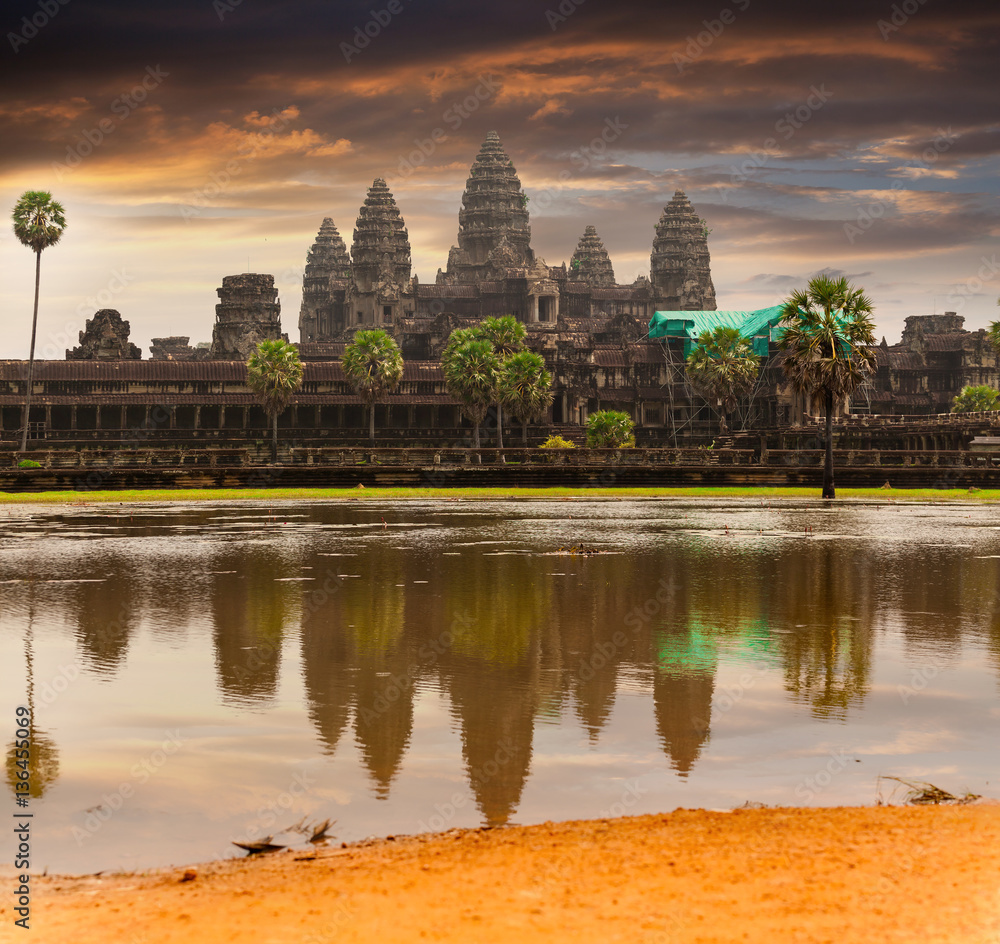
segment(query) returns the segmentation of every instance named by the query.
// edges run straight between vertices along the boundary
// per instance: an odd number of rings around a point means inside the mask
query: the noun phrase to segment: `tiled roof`
[[[130,381],[143,382],[246,381],[246,365],[240,361],[211,361],[117,360],[54,361],[36,361],[34,365],[34,377],[38,380]],[[23,380],[27,366],[27,361],[0,361],[0,380]]]

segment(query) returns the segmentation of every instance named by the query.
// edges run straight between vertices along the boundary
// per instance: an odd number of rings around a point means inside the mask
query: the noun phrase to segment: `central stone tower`
[[[390,324],[403,313],[403,295],[408,292],[411,274],[411,251],[406,226],[392,194],[383,178],[376,178],[370,188],[357,220],[351,253],[353,278],[347,295],[347,313],[348,327]]]
[[[655,235],[651,256],[651,272],[656,310],[673,311],[700,311],[717,310],[715,292],[710,269],[710,259],[707,241],[708,231],[704,221],[698,217],[685,193],[677,190],[655,227]]]
[[[450,250],[446,275],[438,276],[441,282],[475,282],[493,277],[498,269],[530,266],[534,264],[534,255],[530,247],[530,232],[527,200],[512,161],[505,152],[496,131],[489,131],[470,170],[459,215],[458,245]]]

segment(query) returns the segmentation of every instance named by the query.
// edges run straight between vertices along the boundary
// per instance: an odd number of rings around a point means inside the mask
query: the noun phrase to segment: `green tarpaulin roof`
[[[709,331],[721,326],[738,328],[742,336],[749,339],[758,338],[775,338],[774,330],[781,319],[781,305],[753,311],[656,311],[649,323],[649,338],[674,337],[684,337],[693,342],[703,331]]]

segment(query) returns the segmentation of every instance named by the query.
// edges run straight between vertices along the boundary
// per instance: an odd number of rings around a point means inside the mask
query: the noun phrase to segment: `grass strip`
[[[158,489],[88,491],[0,492],[0,504],[78,504],[159,502],[360,500],[365,501],[406,500],[512,500],[535,499],[621,500],[632,499],[728,498],[820,500],[820,488],[794,487],[719,486],[662,488],[646,487],[594,488],[576,487],[526,488],[449,488],[415,487]],[[1000,489],[931,489],[837,488],[838,500],[859,500],[889,502],[994,502],[1000,500]]]

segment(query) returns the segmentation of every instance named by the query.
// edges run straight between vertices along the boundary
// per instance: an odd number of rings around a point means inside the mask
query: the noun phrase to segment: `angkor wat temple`
[[[356,330],[378,326],[394,334],[407,362],[402,383],[378,413],[379,434],[390,440],[453,435],[463,424],[459,408],[446,391],[438,360],[452,329],[510,313],[527,325],[527,345],[542,354],[553,377],[555,400],[542,428],[560,427],[568,436],[595,410],[616,407],[634,416],[639,442],[691,441],[715,430],[711,408],[691,390],[682,367],[694,324],[720,322],[752,327],[755,349],[766,358],[757,390],[736,423],[749,428],[797,426],[809,407],[786,384],[774,340],[775,310],[717,312],[705,226],[683,191],[676,191],[654,227],[649,276],[618,284],[611,261],[596,228],[587,225],[568,263],[550,267],[532,250],[528,197],[496,133],[490,131],[470,169],[459,212],[457,242],[433,282],[422,283],[411,270],[411,250],[404,218],[385,180],[376,177],[358,213],[350,252],[332,219],[325,218],[307,255],[299,320],[299,350],[306,367],[303,385],[281,422],[304,437],[357,438],[365,422],[361,402],[344,379],[338,359]],[[186,337],[154,338],[149,362],[129,340],[129,323],[113,310],[97,311],[64,361],[37,361],[31,423],[36,436],[48,431],[125,430],[149,425],[153,410],[161,411],[169,428],[239,432],[263,428],[266,419],[245,385],[245,359],[261,339],[283,337],[279,302],[272,275],[247,273],[223,277],[211,343],[191,348]],[[878,375],[852,399],[850,412],[923,414],[947,412],[954,395],[967,383],[998,384],[997,357],[983,332],[965,332],[960,315],[908,317],[901,344],[880,346]],[[25,362],[0,361],[0,438],[9,439],[20,424]],[[661,323],[678,327],[651,338],[650,324],[655,312]]]

